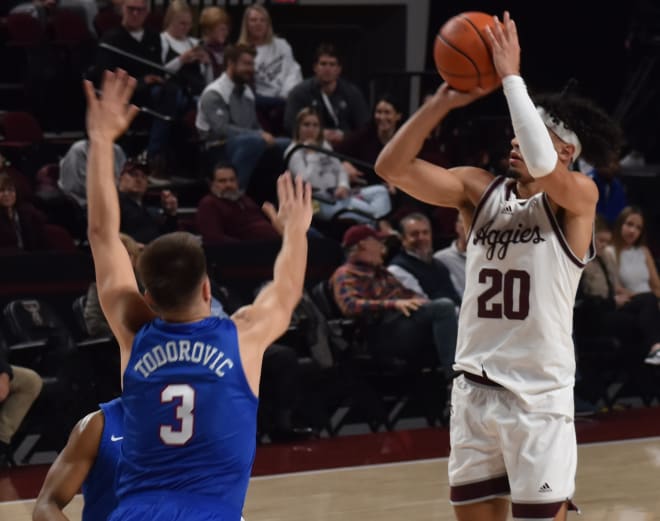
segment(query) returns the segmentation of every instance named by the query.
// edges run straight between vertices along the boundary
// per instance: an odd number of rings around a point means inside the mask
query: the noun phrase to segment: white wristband
[[[508,105],[514,131],[519,143],[522,156],[531,175],[535,178],[542,177],[549,174],[555,169],[558,157],[548,130],[536,109],[527,92],[526,86],[522,78],[516,75],[509,75],[502,79],[503,89]]]

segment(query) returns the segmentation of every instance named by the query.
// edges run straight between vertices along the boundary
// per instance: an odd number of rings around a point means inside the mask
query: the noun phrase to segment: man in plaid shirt
[[[335,271],[330,281],[335,299],[344,316],[358,318],[366,325],[367,342],[373,354],[385,360],[394,358],[405,360],[412,364],[423,364],[436,356],[446,374],[450,375],[454,358],[457,332],[457,319],[454,302],[447,298],[430,300],[404,287],[383,265],[384,247],[381,234],[367,225],[354,225],[345,232],[342,243],[347,255],[347,261]]]

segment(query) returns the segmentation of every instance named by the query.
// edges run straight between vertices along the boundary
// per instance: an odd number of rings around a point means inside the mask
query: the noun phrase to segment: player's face
[[[338,79],[341,72],[341,67],[336,57],[325,55],[321,55],[314,66],[314,72],[318,80],[322,84],[326,84],[335,82]]]
[[[525,182],[535,181],[529,172],[523,158],[517,138],[515,136],[511,141],[512,148],[509,155],[509,169],[506,176]],[[548,131],[555,150],[560,157],[566,153],[565,147],[568,146],[552,132]]]
[[[172,21],[167,29],[168,33],[175,39],[184,39],[189,33],[192,27],[192,17],[190,13],[184,12],[178,14],[173,17]]]
[[[145,0],[125,0],[122,9],[123,16],[122,19],[122,24],[130,31],[135,31],[142,28],[148,14],[148,8]]]
[[[394,132],[401,118],[401,113],[397,112],[393,105],[385,101],[381,101],[375,106],[374,116],[374,120],[378,131],[383,133]]]
[[[302,143],[309,141],[315,142],[319,140],[320,134],[320,121],[316,115],[308,115],[301,120],[299,130],[298,128],[299,139]]]
[[[636,213],[631,213],[622,224],[621,233],[622,238],[626,245],[633,246],[639,238],[643,230],[644,223],[641,215]]]
[[[428,222],[421,220],[411,220],[406,222],[402,242],[405,250],[412,252],[424,259],[428,260],[432,254],[432,235],[431,228]]]

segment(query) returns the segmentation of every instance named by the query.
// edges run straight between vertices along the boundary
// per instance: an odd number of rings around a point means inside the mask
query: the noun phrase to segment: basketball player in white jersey
[[[490,33],[495,66],[503,84],[515,134],[510,155],[510,177],[498,177],[476,167],[443,168],[415,158],[426,137],[449,112],[488,93],[480,89],[464,94],[442,84],[430,102],[423,105],[384,148],[376,163],[376,172],[391,184],[428,203],[458,208],[468,231],[466,289],[460,315],[455,368],[460,374],[453,383],[449,472],[451,499],[458,521],[506,521],[510,499],[515,520],[565,520],[574,491],[577,448],[573,421],[574,351],[571,335],[574,299],[582,269],[592,255],[592,234],[598,191],[591,179],[569,168],[581,153],[591,164],[602,164],[619,146],[620,132],[607,116],[584,99],[561,95],[546,97],[541,108],[534,105],[519,74],[520,51],[515,24],[507,12]]]

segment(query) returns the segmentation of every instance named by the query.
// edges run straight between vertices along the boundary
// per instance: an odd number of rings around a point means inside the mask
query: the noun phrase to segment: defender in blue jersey
[[[51,466],[36,501],[32,517],[33,521],[67,520],[63,510],[82,487],[84,502],[82,521],[106,521],[117,504],[114,485],[121,446],[123,438],[123,410],[121,398],[100,405],[100,410],[89,414],[77,423],[70,435],[68,442]]]
[[[141,296],[127,252],[119,240],[120,213],[113,173],[113,141],[123,133],[138,110],[129,104],[136,82],[122,71],[105,74],[100,99],[89,82],[85,83],[88,107],[87,126],[90,143],[88,159],[88,236],[94,259],[99,300],[120,347],[125,417],[125,429],[117,483],[118,507],[110,518],[114,521],[142,520],[239,521],[242,510],[255,451],[257,398],[262,359],[265,349],[286,331],[294,309],[302,294],[307,254],[306,234],[312,218],[311,189],[298,180],[295,186],[288,173],[278,179],[279,210],[276,216],[283,231],[282,247],[274,266],[273,282],[260,292],[253,304],[241,309],[229,319],[212,318],[210,282],[206,273],[205,255],[198,240],[188,233],[166,234],[146,246],[138,263],[138,275],[146,292]]]

